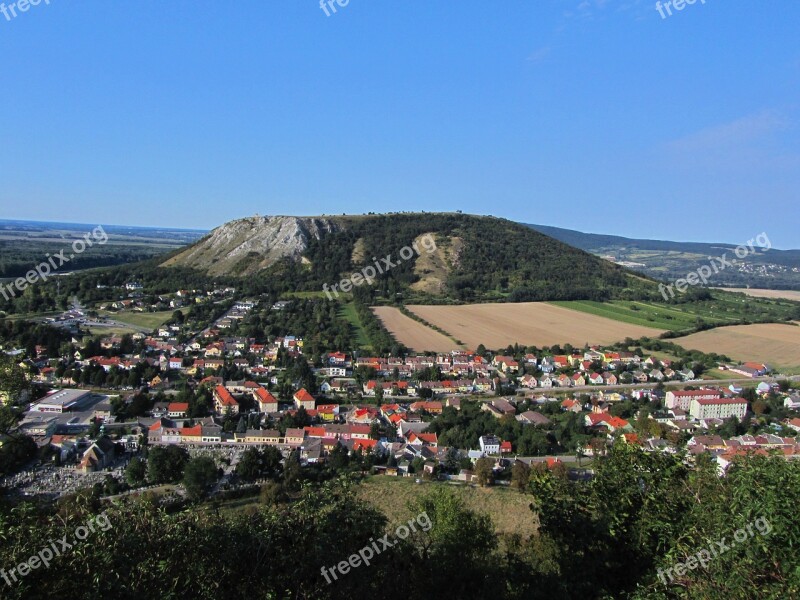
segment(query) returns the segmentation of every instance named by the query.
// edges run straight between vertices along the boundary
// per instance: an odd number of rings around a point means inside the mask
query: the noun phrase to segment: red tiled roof
[[[314,402],[315,400],[313,396],[304,388],[302,388],[295,393],[293,397],[296,401],[303,402]]]
[[[218,385],[215,389],[216,393],[220,400],[223,405],[228,406],[238,406],[238,402],[234,399],[230,393],[224,386]]]
[[[255,394],[260,402],[265,403],[277,403],[277,400],[269,391],[262,387],[258,387],[255,391]]]

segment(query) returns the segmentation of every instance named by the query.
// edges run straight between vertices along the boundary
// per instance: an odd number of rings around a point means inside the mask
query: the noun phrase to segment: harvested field
[[[719,288],[725,291],[743,293],[746,295],[756,297],[774,299],[783,299],[795,301],[800,301],[800,291],[782,290],[758,289],[730,288]]]
[[[447,332],[473,349],[482,343],[488,348],[497,349],[516,343],[527,345],[548,346],[567,343],[581,347],[585,344],[605,344],[620,341],[627,337],[636,338],[659,335],[665,330],[626,323],[545,303],[533,302],[529,303],[507,303],[452,306],[425,306],[415,305],[406,307],[427,321]]]
[[[714,352],[727,355],[733,360],[764,362],[773,366],[790,368],[800,366],[800,326],[786,324],[753,324],[718,328],[670,340],[688,349],[694,349],[706,352]]]
[[[424,351],[449,352],[458,348],[455,342],[446,336],[416,321],[400,312],[396,307],[372,307],[374,312],[388,330],[402,344],[416,351]]]

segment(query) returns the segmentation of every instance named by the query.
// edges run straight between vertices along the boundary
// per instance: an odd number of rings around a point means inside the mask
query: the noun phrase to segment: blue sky
[[[631,0],[405,1],[353,0],[327,17],[316,0],[226,1],[45,1],[8,20],[0,13],[0,91],[0,205],[2,218],[207,228],[250,214],[328,214],[423,210],[456,210],[601,233],[679,240],[743,242],[764,230],[777,248],[800,248],[798,216],[800,201],[800,42],[800,3],[789,1],[700,0],[663,20],[652,2]]]

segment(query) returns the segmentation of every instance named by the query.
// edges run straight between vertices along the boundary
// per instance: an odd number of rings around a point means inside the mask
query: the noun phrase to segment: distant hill
[[[415,246],[418,250],[380,276],[375,291],[387,298],[411,297],[442,301],[589,299],[631,297],[653,292],[654,284],[618,266],[538,232],[527,226],[502,219],[453,213],[409,213],[380,215],[303,217],[268,216],[240,219],[222,225],[194,244],[170,256],[162,265],[192,268],[213,276],[264,277],[287,291],[317,291],[376,263],[383,265],[384,256],[396,263],[403,248]]]
[[[684,276],[704,264],[708,264],[711,257],[720,257],[727,252],[727,259],[735,258],[735,244],[717,243],[678,242],[642,239],[634,239],[610,235],[584,233],[577,231],[548,226],[528,224],[531,228],[568,244],[600,256],[608,257],[630,268],[658,279],[673,279]],[[778,289],[800,289],[800,250],[770,250],[762,250],[736,261],[735,268],[727,268],[709,279],[712,285],[723,287],[750,287]]]

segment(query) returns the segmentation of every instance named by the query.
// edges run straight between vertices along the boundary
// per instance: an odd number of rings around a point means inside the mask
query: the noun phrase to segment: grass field
[[[724,354],[735,360],[765,362],[782,370],[800,368],[800,327],[788,324],[755,324],[751,325],[724,327],[698,333],[671,340],[685,348]]]
[[[444,306],[434,306],[408,305],[408,309],[473,348],[483,343],[487,348],[499,348],[516,343],[528,345],[545,346],[568,343],[578,346],[586,344],[605,344],[620,341],[627,337],[638,338],[646,336],[656,337],[664,330],[618,320],[571,309],[549,303],[532,302]],[[403,331],[398,324],[398,331],[401,336]]]
[[[701,318],[708,323],[720,324],[737,320],[737,318],[721,314],[721,310],[701,309],[695,306],[678,307],[655,303],[635,301],[596,302],[592,301],[568,301],[566,302],[552,302],[552,304],[579,311],[631,324],[675,331],[687,330],[695,327],[697,320]]]
[[[353,301],[342,305],[341,306],[339,315],[348,321],[352,325],[356,345],[360,348],[369,348],[370,344],[356,311]]]
[[[152,330],[158,328],[172,317],[174,311],[167,311],[147,313],[131,312],[126,312],[116,313],[104,311],[100,311],[99,314],[118,322],[132,325],[136,327],[144,328]]]
[[[299,299],[334,299],[344,301],[348,301],[352,298],[352,294],[348,293],[340,292],[336,296],[332,293],[330,293],[331,298],[328,298],[328,295],[322,290],[317,291],[305,291],[285,292],[280,295],[282,299],[298,298]]]
[[[88,329],[90,335],[95,336],[122,336],[128,334],[133,334],[138,333],[142,330],[131,327],[93,327]]]
[[[416,351],[426,351],[447,352],[457,349],[457,345],[453,340],[442,334],[405,315],[394,307],[376,307],[372,309],[387,329],[403,345]]]
[[[416,484],[413,478],[402,478],[383,476],[375,476],[368,479],[357,488],[357,495],[383,512],[392,524],[400,524],[415,516],[408,507],[409,503],[431,490],[435,486],[446,486],[462,499],[468,508],[491,518],[497,532],[501,534],[517,533],[526,536],[534,535],[537,530],[537,522],[529,507],[531,497],[503,487],[477,488],[436,482]]]

